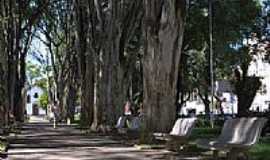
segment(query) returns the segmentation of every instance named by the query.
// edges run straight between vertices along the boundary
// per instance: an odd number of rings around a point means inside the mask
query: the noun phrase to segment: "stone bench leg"
[[[184,145],[185,144],[180,141],[169,140],[168,142],[167,140],[166,147],[167,149],[173,151],[179,152],[179,151],[183,150],[184,146]]]
[[[239,155],[239,152],[234,150],[232,150],[228,153],[227,157],[228,155],[228,160],[237,160],[237,156]]]
[[[218,160],[219,158],[219,151],[218,150],[214,150],[213,153],[213,158],[214,160]]]
[[[166,148],[171,151],[177,151],[177,145],[171,140],[170,140],[166,142]]]
[[[231,149],[229,153],[228,154],[228,160],[237,160],[238,156],[240,156],[242,154],[245,158],[243,159],[248,160],[251,158],[249,158],[249,154],[247,148],[246,150],[244,149],[240,150],[242,149]]]
[[[242,153],[245,158],[245,160],[250,160],[250,156],[248,150],[242,150]]]

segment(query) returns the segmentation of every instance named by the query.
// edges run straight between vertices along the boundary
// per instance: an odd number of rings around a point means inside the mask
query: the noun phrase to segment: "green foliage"
[[[41,88],[42,89],[44,90],[42,91],[46,91],[48,87],[48,82],[47,78],[42,78],[35,81],[35,86],[37,86]]]
[[[263,137],[265,138],[261,138],[258,144],[257,144],[252,148],[250,152],[251,152],[251,159],[254,160],[262,160],[269,159],[266,157],[269,157],[270,147],[270,137]]]
[[[6,143],[0,142],[0,153],[5,151],[7,146],[7,144]]]
[[[8,142],[6,138],[5,137],[1,137],[0,135],[0,155],[1,153],[1,152],[5,152],[7,150]]]
[[[46,109],[49,103],[48,94],[48,92],[44,92],[39,98],[39,105],[44,109]]]
[[[34,80],[41,77],[42,76],[40,67],[39,67],[31,62],[29,62],[31,61],[27,62],[26,69],[26,73],[28,78],[28,82],[30,85],[34,85],[33,82]]]
[[[243,47],[243,39],[249,37],[252,32],[257,30],[257,25],[256,21],[259,15],[261,7],[260,6],[258,0],[242,1],[229,0],[227,1],[213,1],[213,31],[214,69],[215,79],[231,79],[232,71],[233,67],[240,64],[249,64],[250,60],[250,56],[247,52],[243,52],[241,48]],[[199,89],[200,92],[208,92],[210,84],[209,61],[209,33],[208,0],[191,0],[186,24],[183,48],[183,52],[186,56],[186,63],[181,67],[184,71],[184,83],[183,87],[191,91],[195,88]]]

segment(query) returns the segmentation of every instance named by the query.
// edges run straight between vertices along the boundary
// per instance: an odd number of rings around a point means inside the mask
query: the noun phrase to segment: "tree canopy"
[[[206,115],[210,113],[210,76],[209,5],[210,1],[206,0],[121,0],[62,0],[58,1],[48,0],[9,0],[0,2],[0,99],[1,112],[5,124],[9,123],[10,114],[15,115],[16,121],[22,121],[27,85],[39,85],[45,92],[40,99],[41,106],[58,105],[61,119],[74,119],[75,107],[81,105],[81,125],[95,131],[110,132],[118,118],[123,113],[125,101],[129,101],[133,104],[132,109],[136,112],[138,108],[143,106],[145,132],[169,131],[182,105],[190,98],[190,94],[195,91],[205,104]],[[269,1],[249,0],[217,0],[212,2],[213,33],[214,75],[215,80],[229,80],[234,86],[234,92],[238,97],[239,110],[241,115],[246,114],[261,84],[259,77],[247,75],[248,67],[254,55],[261,52],[265,52],[265,59],[269,58],[269,32],[267,19],[265,15],[269,15]],[[31,49],[35,41],[39,41],[47,48],[40,53]],[[27,55],[31,55],[40,65],[27,61]],[[243,102],[248,99],[247,104]]]

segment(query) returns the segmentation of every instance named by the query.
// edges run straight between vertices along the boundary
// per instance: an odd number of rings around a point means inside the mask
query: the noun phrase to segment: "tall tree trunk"
[[[24,92],[25,92],[24,87],[26,79],[25,72],[25,60],[26,54],[28,50],[31,39],[32,31],[32,27],[36,21],[42,13],[43,8],[48,2],[44,3],[41,8],[39,8],[29,16],[29,13],[23,9],[29,9],[27,4],[23,1],[9,0],[11,1],[1,1],[1,26],[3,30],[1,39],[1,43],[5,45],[4,54],[4,58],[7,63],[7,74],[5,75],[7,79],[7,98],[8,103],[7,115],[13,117],[15,113],[15,119],[19,120],[23,120]]]
[[[76,34],[77,44],[77,51],[79,59],[79,67],[81,78],[81,124],[85,126],[90,127],[93,121],[94,94],[94,62],[93,58],[94,58],[93,48],[91,48],[91,44],[89,26],[89,17],[90,15],[87,1],[79,1],[75,4],[76,6],[76,17],[78,17],[76,23],[77,30]]]
[[[76,54],[73,54],[70,59],[70,63],[69,65],[70,67],[69,74],[67,82],[67,97],[66,101],[67,109],[67,118],[68,118],[72,121],[70,122],[74,122],[74,120],[75,108],[77,104],[77,98],[79,83],[79,76],[77,70],[78,72],[78,58]],[[72,43],[74,52],[76,50],[75,46],[74,41]],[[72,35],[72,39],[75,39],[74,35]],[[72,54],[71,52],[70,54]]]
[[[63,75],[60,73],[59,72],[59,76],[56,83],[57,97],[59,110],[60,114],[60,117],[63,121],[66,117],[66,110],[64,101],[65,99],[66,93],[65,95],[66,91],[66,86],[65,82],[66,83],[63,77],[65,76]]]
[[[8,70],[9,74],[8,79],[8,91],[9,107],[9,113],[10,119],[11,117],[14,121],[13,117],[14,119],[14,108],[15,104],[14,100],[15,101],[16,82],[17,70],[16,72],[17,68],[17,63],[16,61],[18,60],[13,60],[13,58],[10,58],[14,56],[9,56],[9,62],[8,60],[9,65],[9,69]]]
[[[203,92],[205,93],[200,93],[200,90],[199,92],[199,96],[203,102],[203,103],[205,107],[205,114],[208,119],[210,119],[210,104],[208,90],[206,91]]]
[[[19,65],[20,65],[17,72],[16,73],[16,79],[15,96],[16,94],[14,101],[15,102],[14,107],[15,105],[14,112],[15,120],[21,122],[25,121],[24,120],[24,109],[26,104],[24,103],[25,101],[26,95],[25,81],[26,83],[26,67],[25,65],[26,53],[22,53],[20,57],[20,61]]]
[[[91,127],[93,121],[93,117],[94,99],[94,69],[92,56],[88,55],[86,57],[85,67],[85,71],[83,76],[82,74],[82,86],[81,90],[82,94],[81,104],[82,106],[82,111],[85,113],[82,113],[82,119],[86,120],[86,124],[83,124],[89,127]]]
[[[169,132],[171,129],[175,120],[176,110],[175,102],[176,94],[176,88],[181,50],[184,28],[185,13],[186,7],[186,0],[172,0],[168,1],[164,0],[160,1],[152,0],[144,0],[145,12],[145,19],[144,23],[145,35],[145,41],[144,68],[143,72],[144,76],[144,100],[143,100],[145,119],[145,126],[150,133],[155,131],[164,132]]]
[[[261,82],[259,77],[245,77],[235,83],[235,92],[237,96],[238,102],[237,104],[238,108],[238,116],[248,116],[249,114],[249,110],[257,93],[257,92],[261,86]]]
[[[258,77],[252,76],[248,76],[248,70],[250,61],[243,61],[241,65],[240,64],[241,72],[239,69],[235,69],[234,72],[234,85],[235,89],[234,91],[237,97],[238,102],[237,104],[238,110],[237,112],[238,116],[248,116],[249,114],[249,110],[258,91],[262,84],[260,79],[262,78]],[[244,52],[249,52],[246,50],[244,50]]]
[[[102,82],[103,93],[105,94],[104,103],[105,110],[104,111],[104,122],[109,126],[114,126],[118,118],[123,111],[124,102],[131,98],[129,94],[129,89],[131,86],[131,79],[130,79],[132,71],[136,64],[132,62],[137,60],[130,58],[132,53],[127,53],[126,47],[130,43],[131,39],[135,37],[136,30],[140,25],[142,14],[143,13],[141,9],[142,5],[142,0],[126,1],[117,1],[109,0],[108,3],[108,14],[105,15],[109,17],[107,17],[102,20],[107,22],[104,30],[105,44],[101,45],[103,53],[103,57],[104,62],[101,68],[104,78],[105,82]]]
[[[95,63],[95,73],[96,73],[94,77],[94,101],[93,118],[93,122],[91,128],[91,130],[96,131],[101,131],[105,132],[105,129],[103,123],[103,119],[102,115],[104,106],[102,106],[103,102],[102,104],[103,96],[100,94],[102,93],[101,84],[102,77],[101,76],[99,73],[100,73],[100,69],[101,65],[99,59],[96,58]]]
[[[76,97],[77,99],[76,94],[77,96],[76,91],[76,90],[74,86],[73,85],[75,84],[69,84],[69,86],[67,94],[68,94],[67,97],[66,101],[68,102],[66,102],[67,106],[67,118],[68,118],[72,121],[70,122],[74,122],[74,118],[76,103]]]
[[[103,83],[105,91],[105,103],[104,107],[106,107],[104,111],[104,118],[106,125],[111,126],[115,125],[115,123],[121,112],[120,106],[121,107],[123,107],[119,104],[117,104],[117,100],[123,101],[122,95],[125,91],[124,90],[120,90],[121,88],[119,84],[117,83],[122,81],[119,76],[119,69],[118,67],[120,66],[118,58],[119,50],[119,41],[120,39],[119,34],[115,33],[117,28],[116,26],[112,24],[110,29],[109,34],[106,46],[103,51],[104,53],[105,58],[105,62],[103,70],[106,75],[105,83]]]
[[[87,40],[88,51],[92,57],[92,61],[98,63],[93,67],[99,67],[95,69],[96,73],[95,82],[96,88],[95,93],[96,97],[94,107],[94,121],[93,128],[99,129],[97,128],[107,126],[112,127],[116,122],[122,111],[124,102],[126,100],[128,87],[126,84],[126,78],[128,77],[125,73],[127,68],[123,65],[125,60],[125,50],[126,42],[127,44],[132,36],[133,38],[134,31],[140,23],[136,24],[136,23],[141,15],[141,1],[118,1],[110,0],[105,2],[101,1],[92,0],[88,1],[79,2],[84,5],[88,4],[88,9],[83,8],[83,10],[88,12],[77,16],[79,21],[83,21],[87,20],[83,27],[78,27],[78,31],[82,30],[88,35],[81,35],[86,37],[79,36],[79,38],[85,38],[84,42]],[[83,12],[81,8],[78,12],[77,8],[77,14]]]
[[[6,33],[7,35],[6,28],[6,24],[4,20],[3,22],[4,17],[6,17],[5,9],[5,5],[4,1],[0,1],[0,20],[1,18],[0,25],[0,68],[0,108],[2,125],[7,125],[8,121],[8,79],[7,80],[8,74],[8,56],[7,47],[6,42],[7,44]]]

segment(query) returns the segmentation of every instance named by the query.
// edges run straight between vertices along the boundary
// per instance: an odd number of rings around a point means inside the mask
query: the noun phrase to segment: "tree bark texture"
[[[236,92],[238,103],[237,101],[238,111],[237,115],[241,117],[244,116],[248,116],[249,114],[249,110],[257,93],[257,92],[261,86],[261,82],[259,77],[245,77],[235,83],[235,94]]]
[[[98,128],[102,128],[106,130],[107,126],[114,126],[118,117],[119,117],[122,112],[124,102],[127,98],[128,87],[126,82],[128,77],[126,73],[127,68],[125,64],[126,63],[124,51],[126,45],[134,34],[135,30],[139,24],[136,23],[141,15],[141,0],[131,1],[123,0],[125,1],[118,1],[110,0],[108,1],[88,0],[77,2],[77,4],[81,4],[81,8],[77,6],[76,13],[77,11],[77,32],[83,34],[76,37],[79,41],[78,46],[85,46],[83,47],[78,47],[85,50],[79,52],[88,54],[80,54],[80,59],[84,60],[87,59],[87,62],[80,61],[80,70],[85,73],[85,82],[82,77],[82,85],[88,86],[89,92],[87,93],[82,90],[82,95],[87,97],[87,103],[93,105],[94,111],[93,123],[92,128],[99,130]],[[91,97],[95,103],[90,103]],[[95,93],[95,99],[92,97]],[[86,9],[85,6],[89,6]]]
[[[1,15],[4,17],[1,17],[2,35],[1,43],[5,45],[5,49],[3,50],[4,58],[7,64],[7,71],[6,75],[7,81],[7,91],[5,99],[7,99],[7,114],[9,118],[12,118],[12,120],[23,120],[24,96],[24,90],[26,78],[25,71],[25,58],[28,51],[31,40],[32,30],[32,26],[36,23],[40,16],[48,1],[46,1],[34,11],[30,14],[24,11],[29,9],[26,1],[21,1],[11,0],[9,1],[1,1]]]
[[[176,88],[181,51],[184,28],[185,13],[186,7],[186,0],[172,0],[168,1],[164,0],[156,1],[158,0],[144,0],[145,14],[144,26],[145,46],[143,70],[144,95],[143,106],[144,104],[145,126],[149,132],[159,131],[157,132],[169,132],[172,128],[175,119],[176,111],[175,101],[176,97]]]
[[[0,113],[1,119],[0,117],[1,122],[0,126],[3,125],[7,125],[8,121],[8,107],[9,109],[8,100],[8,78],[7,80],[8,74],[8,62],[7,41],[6,36],[7,38],[7,29],[6,31],[7,26],[7,22],[5,19],[6,15],[7,17],[5,10],[5,5],[4,1],[0,1],[0,13],[1,11],[0,18]]]
[[[126,48],[130,41],[134,36],[137,28],[140,23],[143,13],[141,9],[142,7],[142,0],[127,1],[129,0],[119,1],[110,0],[108,3],[108,13],[103,20],[105,23],[103,36],[105,41],[105,45],[101,45],[102,51],[102,58],[103,62],[101,66],[102,77],[101,90],[105,96],[103,100],[104,105],[103,114],[103,121],[109,126],[114,126],[116,122],[119,117],[123,112],[123,108],[125,101],[132,98],[128,94],[129,89],[132,83],[130,78],[132,73],[133,68],[132,63],[128,57],[131,57],[130,53],[126,53]],[[133,61],[136,59],[134,57]]]
[[[88,6],[88,1],[84,0],[86,1],[77,1],[76,6],[76,17],[78,17],[76,23],[77,30],[76,34],[77,42],[77,50],[79,57],[79,67],[81,78],[81,108],[82,106],[81,113],[81,124],[88,127],[91,127],[93,120],[94,97],[94,70],[95,72],[94,65],[94,55],[93,51],[91,47],[91,37],[89,29],[90,12]]]

